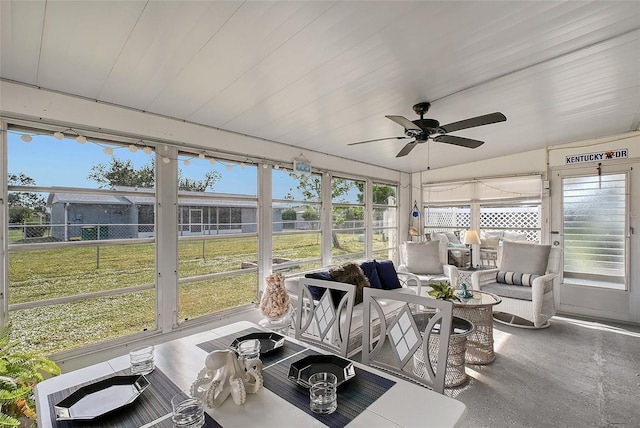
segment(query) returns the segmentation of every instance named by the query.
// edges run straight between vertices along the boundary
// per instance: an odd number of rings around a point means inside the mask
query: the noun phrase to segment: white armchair
[[[415,288],[416,294],[421,295],[421,287],[436,283],[443,282],[448,282],[456,289],[458,275],[457,268],[447,264],[447,248],[439,239],[425,242],[405,242],[400,245],[400,264],[397,270],[399,275],[410,273],[412,277],[418,280],[417,287]],[[413,287],[413,282],[407,282],[408,287]]]
[[[496,294],[502,298],[501,302],[493,308],[494,320],[518,327],[539,328],[545,328],[549,326],[549,320],[555,313],[553,282],[558,275],[560,266],[560,249],[538,244],[519,242],[504,241],[499,258],[498,268],[473,272],[471,279],[473,290],[487,291]]]

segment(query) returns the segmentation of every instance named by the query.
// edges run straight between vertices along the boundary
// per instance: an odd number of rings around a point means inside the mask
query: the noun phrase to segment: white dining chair
[[[418,295],[392,293],[387,290],[364,288],[364,323],[362,357],[362,363],[391,373],[432,389],[443,394],[444,388],[453,312],[453,302]],[[399,311],[395,304],[396,317],[387,318],[386,309],[391,301],[405,303]],[[427,325],[420,328],[416,320],[417,316],[423,316],[429,313]],[[372,325],[380,327],[372,328]]]

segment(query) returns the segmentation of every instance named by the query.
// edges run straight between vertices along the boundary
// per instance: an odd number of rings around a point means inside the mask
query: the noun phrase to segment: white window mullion
[[[331,258],[332,256],[332,243],[333,245],[332,236],[332,177],[330,173],[323,173],[322,178],[322,186],[321,191],[322,195],[321,199],[322,203],[322,214],[321,218],[322,226],[322,262],[323,266],[329,266],[332,262]]]
[[[161,158],[165,156],[171,159],[178,159],[178,151],[175,147],[166,146],[162,156],[156,155],[156,231],[156,275],[157,291],[156,308],[158,328],[164,333],[170,332],[177,323],[178,307],[178,167],[176,161],[164,163]]]
[[[371,179],[367,179],[365,183],[365,213],[364,217],[365,223],[365,258],[369,259],[372,258],[373,248],[373,183]]]
[[[263,168],[261,164],[258,167],[258,229],[258,270],[259,290],[262,291],[266,288],[265,278],[272,273],[273,255],[273,213],[272,190],[272,167]]]
[[[2,285],[0,288],[0,328],[3,328],[8,321],[8,299],[9,301],[8,290],[9,285],[8,276],[8,244],[9,238],[7,234],[8,230],[8,189],[7,180],[3,177],[8,177],[7,168],[8,145],[7,136],[7,125],[5,121],[0,121],[0,176],[4,178],[0,180],[0,278]]]

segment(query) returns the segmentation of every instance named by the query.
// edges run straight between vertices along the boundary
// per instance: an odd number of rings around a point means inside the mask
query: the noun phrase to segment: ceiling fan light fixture
[[[414,138],[415,140],[407,143],[395,157],[402,157],[407,155],[415,148],[418,143],[425,143],[430,139],[436,142],[449,144],[472,149],[476,148],[485,143],[483,141],[451,135],[447,133],[470,128],[506,121],[506,116],[502,113],[496,112],[470,118],[440,126],[440,122],[434,119],[424,118],[424,114],[428,111],[431,105],[427,101],[413,105],[413,109],[416,114],[420,115],[420,119],[412,121],[402,116],[392,115],[385,115],[386,118],[391,120],[404,128],[405,137],[389,137],[350,143],[347,145],[354,145],[390,139],[395,139]]]

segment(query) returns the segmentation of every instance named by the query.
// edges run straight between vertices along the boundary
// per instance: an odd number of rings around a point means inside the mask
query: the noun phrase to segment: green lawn
[[[155,244],[103,245],[98,248],[82,246],[44,250],[22,251],[9,251],[9,290],[10,304],[29,302],[155,283]],[[60,304],[46,305],[35,308],[11,311],[10,318],[12,324],[11,337],[17,341],[21,349],[48,354],[120,337],[142,331],[155,329],[155,289]],[[246,274],[184,284],[180,284],[178,319],[182,321],[221,311],[256,301],[258,279],[255,271]],[[257,261],[257,237],[243,237],[203,241],[179,241],[179,278],[185,278],[212,273],[221,273],[240,269],[242,261]],[[274,257],[299,260],[321,257],[320,234],[310,234],[274,236],[273,249]],[[339,233],[340,248],[334,248],[334,254],[362,253],[365,247],[360,235]],[[386,243],[376,239],[374,248],[386,247]],[[300,264],[300,270],[313,265]]]

